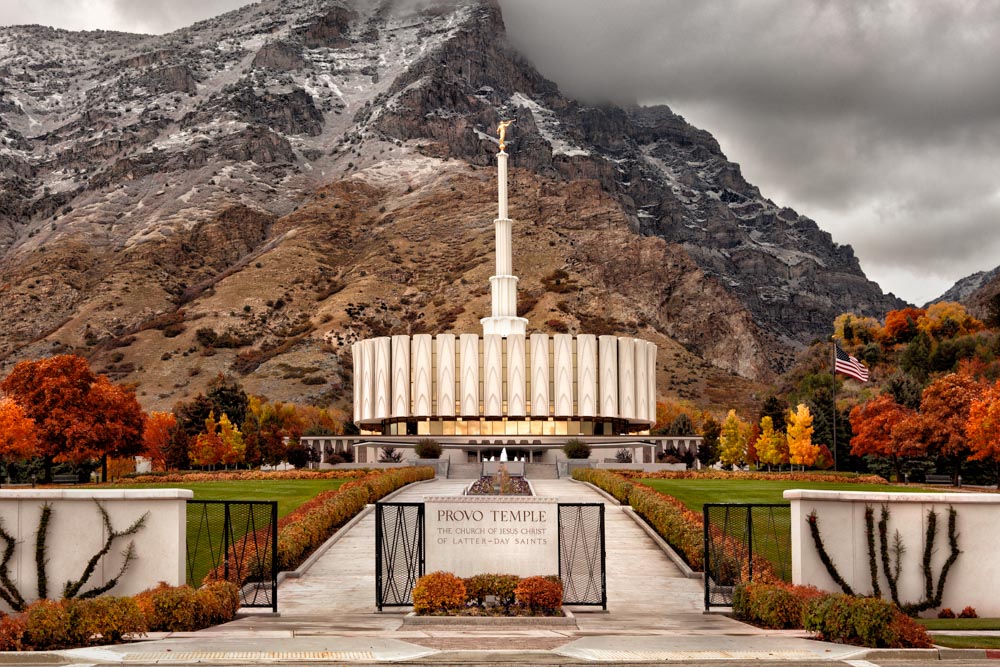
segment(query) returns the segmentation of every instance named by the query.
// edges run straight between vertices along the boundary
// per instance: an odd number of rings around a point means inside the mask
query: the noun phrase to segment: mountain
[[[927,304],[945,301],[959,302],[966,306],[973,315],[984,320],[990,320],[994,326],[1000,325],[1000,292],[1000,266],[988,271],[979,271],[959,280],[941,296]]]
[[[517,119],[511,138],[511,202],[522,313],[534,329],[643,335],[660,344],[660,394],[721,406],[749,400],[804,344],[828,334],[834,316],[844,311],[877,316],[903,303],[866,279],[850,246],[837,245],[814,222],[765,198],[724,155],[715,139],[666,108],[585,106],[565,97],[508,44],[496,3],[326,2],[319,0],[266,0],[164,36],[70,31],[34,26],[0,27],[0,363],[4,369],[21,359],[63,351],[85,353],[100,371],[136,384],[145,407],[163,408],[200,390],[218,372],[238,373],[248,390],[283,399],[343,402],[350,375],[349,342],[375,334],[449,330],[479,331],[478,319],[487,314],[495,209],[495,127],[501,118]]]

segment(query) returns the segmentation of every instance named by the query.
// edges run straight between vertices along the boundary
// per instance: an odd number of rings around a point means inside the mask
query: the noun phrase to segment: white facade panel
[[[432,389],[433,385],[432,374],[432,337],[428,334],[417,334],[412,337],[411,350],[412,371],[411,376],[413,381],[412,396],[413,415],[417,417],[426,417],[432,415]]]
[[[499,417],[503,415],[503,389],[502,346],[503,338],[499,335],[484,335],[483,340],[484,351],[483,364],[483,412],[484,416]]]
[[[391,413],[393,417],[408,417],[410,409],[410,337],[406,335],[396,335],[391,338],[392,345],[391,352],[392,383],[391,388]]]
[[[619,404],[620,416],[625,419],[634,419],[636,415],[635,376],[635,364],[634,341],[630,338],[618,338],[618,370]]]
[[[647,365],[647,377],[648,387],[647,391],[649,402],[649,410],[645,419],[652,424],[656,422],[656,403],[657,399],[656,384],[657,377],[656,372],[657,367],[656,364],[658,348],[654,342],[646,341],[647,351],[646,357]]]
[[[647,375],[648,369],[646,361],[646,342],[638,339],[633,339],[634,357],[635,389],[635,414],[637,419],[645,420],[648,414],[648,384]]]
[[[456,412],[455,407],[456,403],[455,396],[456,377],[455,352],[455,334],[441,334],[436,336],[437,370],[437,416],[455,416]]]
[[[519,334],[506,337],[507,366],[507,414],[511,417],[521,417],[526,416],[526,370],[525,347],[525,335]]]
[[[619,417],[618,388],[618,341],[616,337],[602,334],[599,338],[599,393],[600,397],[599,410],[599,416],[612,418]]]
[[[387,337],[380,337],[375,339],[374,391],[373,405],[374,419],[383,419],[390,416],[391,388],[391,339]]]
[[[531,416],[549,416],[549,336],[543,333],[535,333],[530,335],[531,355],[530,368],[531,378]]]
[[[554,416],[574,416],[574,394],[573,389],[574,381],[573,352],[573,336],[569,334],[555,334],[553,338],[554,405]]]
[[[362,420],[371,420],[374,415],[373,389],[374,377],[375,349],[375,339],[368,339],[361,342],[361,406]]]
[[[480,368],[479,353],[479,334],[461,334],[460,339],[460,353],[459,357],[460,369],[461,416],[479,416],[480,412],[479,395],[479,372]]]
[[[597,344],[596,337],[591,334],[581,334],[576,337],[577,395],[577,414],[582,417],[594,417],[597,413]]]
[[[352,357],[354,373],[353,408],[353,421],[358,422],[362,420],[361,407],[362,384],[361,380],[362,374],[362,347],[363,343],[359,342],[352,345]]]

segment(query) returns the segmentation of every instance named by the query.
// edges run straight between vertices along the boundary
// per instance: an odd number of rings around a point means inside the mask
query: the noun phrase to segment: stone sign
[[[486,573],[516,574],[520,576],[555,575],[559,573],[558,538],[558,500],[553,498],[523,497],[447,497],[425,497],[425,572],[447,571],[463,577]]]

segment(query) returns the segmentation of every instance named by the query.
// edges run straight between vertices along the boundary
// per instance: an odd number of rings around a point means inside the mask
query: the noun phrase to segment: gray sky
[[[745,177],[768,197],[816,220],[836,241],[853,245],[868,276],[887,290],[919,304],[940,294],[961,276],[1000,265],[1000,45],[1000,3],[953,0],[931,3],[902,0],[751,0],[702,3],[679,0],[501,0],[511,40],[565,92],[584,101],[666,103],[692,123],[713,132],[729,158],[741,164]],[[0,24],[39,23],[74,29],[99,28],[161,33],[245,4],[242,0],[0,0]]]

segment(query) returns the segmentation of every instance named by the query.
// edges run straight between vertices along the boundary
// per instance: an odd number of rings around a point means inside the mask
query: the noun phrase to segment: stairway
[[[525,463],[525,478],[530,479],[558,479],[558,473],[556,464],[530,463]]]
[[[473,463],[459,464],[451,463],[449,468],[448,479],[479,479],[482,467],[480,463]]]

